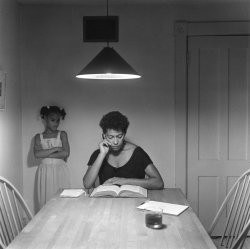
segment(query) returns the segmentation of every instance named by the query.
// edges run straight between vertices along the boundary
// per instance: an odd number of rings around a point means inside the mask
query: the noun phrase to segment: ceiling
[[[250,0],[109,0],[109,4],[138,4],[171,4],[175,3],[178,4],[201,3],[230,3],[237,3],[250,2]],[[16,0],[20,3],[25,4],[69,4],[84,5],[88,5],[105,4],[107,0]]]

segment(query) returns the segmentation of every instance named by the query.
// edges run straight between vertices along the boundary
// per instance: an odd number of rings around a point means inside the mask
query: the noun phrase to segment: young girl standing
[[[66,164],[67,159],[70,153],[70,147],[68,142],[67,133],[64,131],[59,131],[58,128],[61,119],[64,119],[66,114],[64,109],[62,109],[57,106],[43,106],[40,111],[41,118],[44,120],[45,128],[43,133],[36,134],[35,138],[34,149],[34,154],[36,158],[42,159],[42,161],[38,168],[37,176],[38,176],[37,186],[38,192],[38,199],[40,208],[60,189],[66,188],[70,188],[69,170]]]

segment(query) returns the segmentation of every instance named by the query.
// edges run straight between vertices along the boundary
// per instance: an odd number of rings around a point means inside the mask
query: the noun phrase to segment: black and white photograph
[[[250,0],[0,0],[0,249],[217,249],[250,249]]]

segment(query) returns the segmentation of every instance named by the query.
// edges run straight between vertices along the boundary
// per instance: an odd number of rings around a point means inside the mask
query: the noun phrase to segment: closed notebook
[[[175,215],[179,215],[183,212],[189,207],[185,205],[183,205],[175,204],[162,202],[152,201],[147,201],[141,204],[141,205],[137,207],[138,209],[149,210],[154,210],[160,208],[161,208],[163,213],[168,214]]]
[[[139,186],[131,185],[124,185],[120,186],[114,185],[100,185],[92,191],[90,197],[147,197],[147,189],[143,188]]]
[[[65,189],[61,192],[60,197],[70,197],[68,198],[73,197],[71,198],[75,197],[78,197],[82,195],[82,194],[86,195],[86,194],[85,190],[81,189]]]

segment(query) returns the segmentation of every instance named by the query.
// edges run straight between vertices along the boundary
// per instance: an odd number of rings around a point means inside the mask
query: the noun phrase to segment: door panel
[[[206,228],[208,228],[220,205],[234,180],[246,170],[249,168],[249,84],[249,38],[245,36],[204,36],[202,37],[191,37],[188,41],[189,60],[188,69],[188,138],[187,149],[188,153],[187,172],[187,196],[191,205],[196,212]]]

